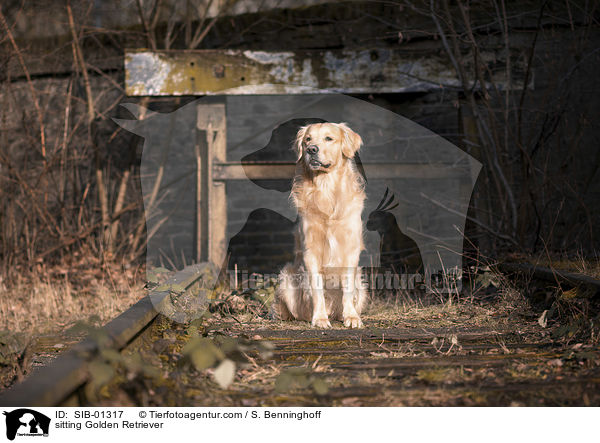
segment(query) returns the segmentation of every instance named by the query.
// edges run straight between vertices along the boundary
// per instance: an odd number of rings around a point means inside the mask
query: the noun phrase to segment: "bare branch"
[[[27,80],[33,102],[37,113],[40,134],[41,154],[45,163],[46,161],[46,142],[45,135],[44,116],[40,106],[38,98],[28,69],[26,65],[21,51],[14,38],[10,28],[0,7],[0,21],[5,30],[18,59]]]

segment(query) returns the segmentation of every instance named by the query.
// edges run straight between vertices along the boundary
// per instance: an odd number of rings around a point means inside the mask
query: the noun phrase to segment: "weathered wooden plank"
[[[403,370],[401,369],[440,367],[455,367],[465,366],[469,367],[486,366],[503,366],[511,364],[517,361],[542,360],[560,357],[561,353],[541,352],[538,353],[504,354],[494,355],[466,355],[468,356],[457,355],[429,358],[414,357],[410,358],[389,358],[373,359],[361,361],[359,360],[348,363],[333,364],[331,368],[345,370],[356,370],[360,371],[373,369],[387,371],[394,369]]]
[[[394,164],[362,163],[368,180],[410,178],[424,179],[463,178],[465,172],[463,168],[440,164]],[[290,162],[262,163],[251,164],[229,163],[213,163],[213,180],[218,181],[256,179],[290,179],[294,176],[295,168],[295,163]]]
[[[332,356],[354,354],[368,354],[381,352],[390,350],[392,345],[387,341],[379,347],[376,343],[363,341],[360,345],[357,340],[354,344],[346,341],[331,349],[326,347],[327,342],[319,347],[303,348],[301,342],[277,343],[277,351],[273,352],[275,357],[286,358],[293,357],[304,358],[308,356]],[[467,344],[461,343],[461,349],[467,351],[485,351],[491,349],[497,349],[497,343],[491,341],[487,343]],[[503,343],[506,349],[529,349],[533,348],[540,349],[548,348],[551,344],[525,343]],[[426,346],[430,344],[430,341],[415,342],[414,340],[409,340],[419,346]],[[445,352],[451,347],[451,343],[449,342],[438,350],[441,352]]]
[[[218,163],[213,165],[213,180],[220,181],[235,180],[258,179],[291,179],[294,175],[295,163],[288,163],[257,164],[247,165],[243,165],[240,163]]]
[[[427,54],[384,48],[374,48],[362,50],[329,50],[325,51],[309,50],[282,52],[227,50],[162,51],[128,50],[125,55],[126,93],[132,96],[164,96],[224,94],[228,95],[329,93],[338,92],[355,94],[360,93],[385,93],[422,92],[458,86],[457,77],[448,58],[436,51]],[[490,67],[494,82],[499,89],[506,87],[505,70]],[[519,60],[513,62],[514,69],[511,88],[522,89]],[[493,60],[492,53],[488,59]]]

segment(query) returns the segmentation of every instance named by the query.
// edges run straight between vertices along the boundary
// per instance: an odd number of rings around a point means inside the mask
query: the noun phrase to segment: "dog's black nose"
[[[318,146],[314,145],[311,145],[307,147],[307,151],[310,155],[314,155],[314,154],[318,153],[319,149]]]

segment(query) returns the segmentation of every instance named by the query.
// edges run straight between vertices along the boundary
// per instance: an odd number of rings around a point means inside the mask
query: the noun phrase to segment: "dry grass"
[[[97,270],[75,268],[55,267],[51,269],[39,267],[37,271],[14,277],[11,282],[0,280],[0,330],[31,335],[57,333],[76,322],[94,319],[94,323],[105,323],[140,299],[144,294],[142,281],[139,269],[120,269],[118,265],[105,265]]]
[[[81,338],[81,333],[69,328],[79,322],[94,325],[102,325],[128,308],[145,295],[141,268],[125,268],[113,262],[103,262],[88,254],[85,258],[75,253],[70,262],[50,267],[39,264],[35,270],[13,272],[9,281],[0,277],[0,390],[22,380],[32,367],[51,360]]]
[[[600,279],[600,260],[597,259],[593,260],[586,259],[580,256],[573,258],[561,258],[554,260],[549,260],[547,259],[540,262],[540,264],[560,270],[574,272],[598,279]]]
[[[543,255],[535,256],[520,254],[511,254],[508,260],[518,262],[531,263],[563,271],[582,274],[593,278],[600,279],[600,257],[585,257],[582,253],[578,252],[575,254],[563,254],[563,255],[544,253]]]

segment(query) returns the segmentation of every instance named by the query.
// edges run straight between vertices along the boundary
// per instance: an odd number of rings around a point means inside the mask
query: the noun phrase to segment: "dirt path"
[[[557,335],[559,324],[541,327],[537,316],[524,304],[514,301],[496,300],[492,303],[465,302],[401,307],[375,303],[364,317],[365,329],[348,331],[339,324],[328,330],[311,329],[305,322],[275,322],[246,313],[231,317],[212,316],[200,329],[205,338],[219,341],[229,358],[250,362],[238,365],[234,381],[224,390],[214,382],[214,369],[199,371],[183,363],[182,350],[189,338],[189,327],[174,325],[165,319],[154,329],[152,343],[163,343],[164,349],[156,354],[139,346],[144,358],[161,364],[168,381],[156,384],[143,398],[135,397],[134,403],[167,405],[296,406],[322,405],[369,406],[441,406],[466,405],[509,406],[600,405],[600,349],[596,344],[573,341]],[[274,347],[272,355],[262,359],[246,344],[270,342]],[[124,402],[124,397],[111,390],[103,404]]]
[[[265,288],[240,293],[233,291],[213,300],[204,316],[187,324],[177,323],[142,306],[143,327],[117,346],[109,338],[109,329],[89,329],[90,346],[81,361],[82,386],[73,386],[64,404],[126,406],[401,406],[511,406],[600,406],[600,348],[597,294],[586,290],[549,289],[546,283],[529,282],[526,288],[518,289],[508,282],[497,283],[488,278],[474,291],[463,291],[470,296],[426,295],[404,294],[392,299],[375,298],[362,317],[365,328],[351,331],[335,321],[331,329],[315,329],[305,322],[282,322],[269,319]],[[47,343],[36,344],[32,360],[38,364],[51,360],[60,351],[50,337]],[[123,326],[136,316],[130,313],[116,322]]]

